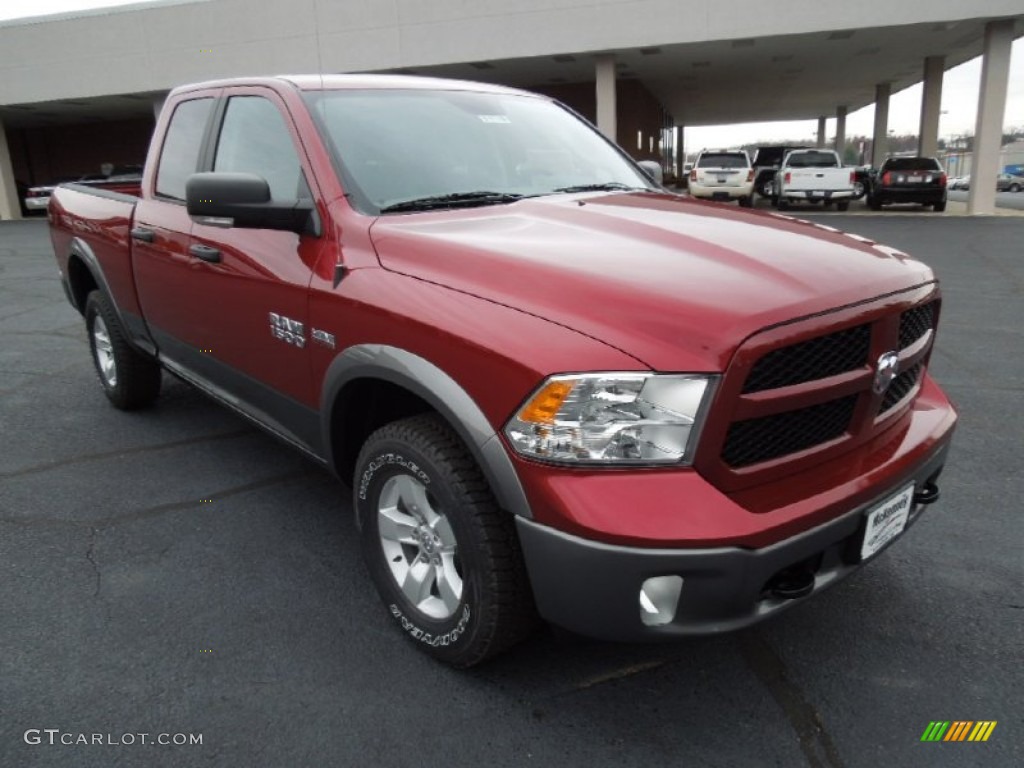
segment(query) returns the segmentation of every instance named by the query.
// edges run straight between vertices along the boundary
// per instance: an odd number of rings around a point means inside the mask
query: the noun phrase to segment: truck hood
[[[760,329],[917,286],[934,279],[930,268],[893,249],[825,227],[773,213],[745,211],[665,194],[560,195],[523,200],[509,205],[379,217],[371,227],[371,236],[383,268],[429,281],[547,319],[607,343],[658,371],[722,371],[739,343]]]

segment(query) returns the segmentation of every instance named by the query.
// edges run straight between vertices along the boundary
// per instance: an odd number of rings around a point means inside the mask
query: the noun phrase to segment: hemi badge
[[[334,349],[336,345],[335,335],[319,329],[313,328],[312,331],[312,340],[330,348]]]

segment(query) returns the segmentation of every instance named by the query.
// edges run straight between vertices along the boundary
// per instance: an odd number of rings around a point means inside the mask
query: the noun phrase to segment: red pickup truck
[[[176,89],[166,102],[152,141],[139,197],[74,186],[58,188],[49,210],[53,245],[68,298],[83,315],[100,384],[118,409],[142,408],[158,396],[162,369],[184,379],[303,452],[351,485],[361,545],[386,611],[419,647],[456,667],[477,664],[527,635],[538,616],[577,633],[617,640],[664,639],[734,629],[770,616],[835,583],[893,542],[935,498],[957,415],[927,371],[941,305],[938,283],[927,265],[873,242],[770,212],[738,211],[669,194],[576,114],[548,98],[495,86],[406,77],[308,76],[210,82]]]

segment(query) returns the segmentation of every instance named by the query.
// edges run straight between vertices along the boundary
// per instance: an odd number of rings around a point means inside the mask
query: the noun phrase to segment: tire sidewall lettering
[[[361,476],[358,492],[358,498],[362,501],[366,500],[369,487],[376,472],[384,467],[397,465],[405,469],[426,486],[430,485],[431,479],[424,470],[420,468],[418,464],[403,455],[389,452],[381,454],[369,462]]]
[[[414,639],[430,647],[447,647],[455,644],[468,628],[471,616],[471,611],[468,604],[464,605],[458,621],[452,629],[442,634],[438,635],[423,629],[410,620],[396,604],[392,603],[389,607],[391,614],[398,622],[402,629]]]

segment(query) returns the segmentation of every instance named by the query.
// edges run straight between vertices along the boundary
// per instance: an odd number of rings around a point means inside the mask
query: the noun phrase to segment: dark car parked
[[[895,203],[914,203],[932,206],[935,211],[940,212],[945,210],[947,199],[947,175],[937,160],[930,157],[902,157],[886,159],[876,173],[872,176],[867,198],[869,207],[873,210],[881,210],[883,205]]]

